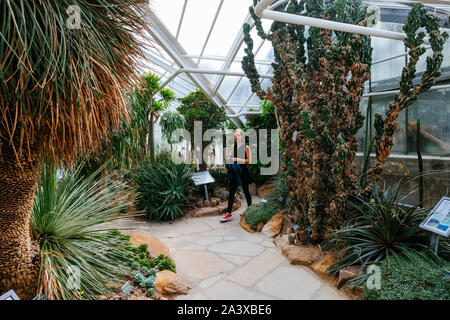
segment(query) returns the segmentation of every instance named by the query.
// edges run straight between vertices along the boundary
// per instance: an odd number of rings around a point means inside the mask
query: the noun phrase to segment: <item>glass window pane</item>
[[[421,151],[424,153],[446,156],[450,156],[450,88],[441,90],[429,91],[421,95],[419,99],[412,105],[408,108],[408,140],[411,152],[415,153],[417,149],[417,128],[416,121],[420,118],[421,126],[420,134],[421,136]]]

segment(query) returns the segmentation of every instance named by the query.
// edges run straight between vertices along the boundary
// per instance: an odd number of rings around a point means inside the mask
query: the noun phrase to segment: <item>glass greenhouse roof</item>
[[[151,29],[149,37],[154,43],[154,48],[146,49],[147,58],[146,69],[161,76],[163,83],[181,97],[198,88],[207,94],[209,98],[217,104],[225,106],[227,112],[235,124],[245,122],[245,113],[258,111],[259,98],[251,92],[250,85],[241,68],[241,60],[244,55],[242,24],[253,22],[247,11],[253,0],[151,0],[152,12],[148,19]],[[401,32],[401,22],[405,19],[411,3],[420,2],[442,18],[444,28],[450,28],[450,1],[439,0],[415,1],[362,1],[366,4],[377,7],[377,23],[373,28]],[[388,78],[399,75],[402,70],[395,67],[402,64],[395,63],[404,58],[404,47],[402,41],[373,37],[374,61],[373,77]],[[270,43],[262,40],[256,34],[255,27],[251,32],[254,42],[255,57],[260,75],[270,75],[273,54]],[[269,20],[262,20],[264,29],[268,30],[273,22]],[[266,78],[261,81],[264,88],[270,86],[270,79]],[[450,61],[444,61],[443,67],[450,66]],[[445,52],[450,52],[449,43]],[[399,55],[399,57],[382,61]],[[279,0],[274,4],[286,1]]]

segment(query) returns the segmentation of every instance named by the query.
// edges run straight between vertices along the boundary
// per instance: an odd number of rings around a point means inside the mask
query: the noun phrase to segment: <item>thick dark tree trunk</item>
[[[26,145],[19,162],[10,142],[0,138],[0,259],[0,294],[13,289],[21,299],[30,299],[35,296],[37,289],[40,262],[39,247],[31,238],[30,224],[40,157],[40,144],[30,146],[30,152]]]

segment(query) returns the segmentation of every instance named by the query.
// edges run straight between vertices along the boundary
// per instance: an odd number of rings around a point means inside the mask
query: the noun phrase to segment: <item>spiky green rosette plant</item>
[[[317,240],[326,229],[341,226],[346,200],[355,190],[354,157],[358,147],[358,141],[355,135],[364,122],[364,117],[358,109],[363,93],[364,83],[370,76],[371,54],[370,39],[366,36],[310,27],[307,32],[304,26],[277,22],[273,23],[269,35],[263,31],[260,19],[254,14],[254,7],[250,7],[250,12],[254,20],[259,36],[272,42],[275,57],[273,87],[266,90],[261,89],[258,73],[254,64],[253,42],[249,34],[251,27],[247,24],[243,25],[247,56],[243,58],[242,66],[251,83],[252,89],[260,98],[272,101],[275,106],[281,129],[281,137],[287,146],[284,157],[288,159],[292,158],[292,165],[288,168],[284,163],[282,170],[288,171],[291,206],[301,226],[312,226],[312,238]],[[365,8],[356,0],[340,0],[336,1],[290,1],[275,10],[279,11],[364,26],[369,18]]]
[[[390,103],[384,119],[380,113],[375,114],[375,120],[374,124],[376,131],[374,147],[376,155],[376,159],[370,171],[371,177],[376,180],[380,178],[383,171],[383,167],[389,156],[393,145],[393,139],[395,131],[398,125],[397,119],[401,111],[405,109],[418,99],[420,94],[428,90],[435,83],[435,79],[442,73],[439,70],[443,60],[443,56],[442,52],[445,42],[448,37],[448,32],[439,33],[439,26],[440,18],[431,14],[428,14],[422,5],[414,5],[408,17],[403,29],[407,36],[403,42],[408,49],[408,63],[403,69],[400,84],[400,91]],[[418,85],[413,86],[413,81],[416,77],[416,65],[420,57],[427,51],[424,47],[426,33],[433,52],[426,60],[426,69]],[[420,30],[423,28],[426,32]]]

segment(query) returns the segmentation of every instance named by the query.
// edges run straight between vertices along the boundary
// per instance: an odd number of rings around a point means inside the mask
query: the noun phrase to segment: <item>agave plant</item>
[[[131,256],[123,247],[121,240],[104,231],[109,230],[106,223],[128,216],[119,212],[127,208],[127,186],[119,181],[114,181],[110,175],[102,176],[101,174],[106,164],[90,175],[85,178],[81,173],[81,166],[72,174],[67,173],[58,181],[57,172],[55,168],[50,169],[48,165],[44,166],[37,185],[31,223],[33,238],[39,243],[41,263],[39,278],[39,292],[44,294],[48,299],[94,299],[101,295],[105,295],[118,286],[121,280],[131,272],[128,262]]]
[[[147,218],[153,220],[174,220],[184,215],[184,207],[187,193],[191,184],[189,166],[185,164],[175,164],[166,158],[151,165],[141,167],[136,174],[136,187],[138,195],[136,206],[139,210],[145,210],[147,213]]]
[[[399,198],[400,186],[402,179],[397,184],[388,187],[384,186],[383,190],[379,193],[375,184],[372,185],[372,202],[359,199],[359,203],[351,203],[360,215],[346,226],[332,233],[328,240],[328,245],[339,250],[337,263],[330,272],[336,272],[342,268],[353,265],[360,265],[360,270],[364,270],[369,264],[378,263],[389,257],[394,257],[413,249],[426,249],[429,242],[429,235],[423,230],[418,227],[426,216],[427,210],[417,207],[406,207],[399,204],[404,198],[408,197],[411,193]],[[359,281],[363,281],[363,277],[359,277]]]
[[[88,154],[98,149],[113,129],[117,129],[127,116],[126,110],[129,105],[125,93],[137,80],[135,75],[139,61],[143,60],[142,41],[148,28],[147,20],[148,0],[113,0],[107,1],[89,0],[42,0],[38,1],[16,0],[0,1],[0,84],[0,222],[0,293],[13,289],[21,299],[30,299],[36,294],[39,271],[39,254],[37,245],[31,241],[29,228],[40,162],[45,159],[55,163],[61,161],[72,162],[81,154]]]

